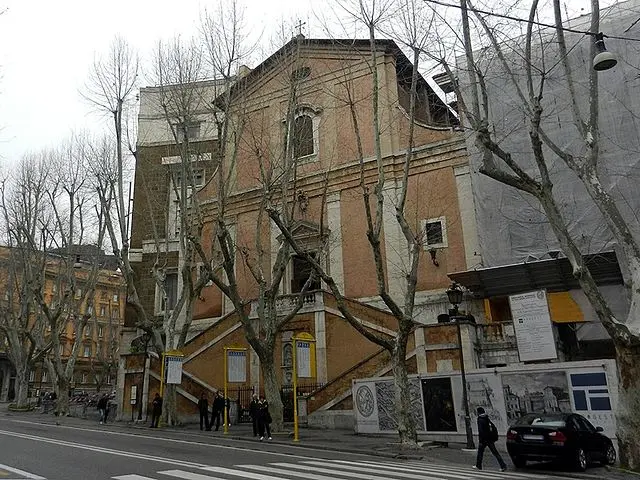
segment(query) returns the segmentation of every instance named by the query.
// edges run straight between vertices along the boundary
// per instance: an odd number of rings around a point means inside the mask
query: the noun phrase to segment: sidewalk
[[[359,435],[347,430],[314,429],[303,427],[299,429],[299,442],[293,443],[292,425],[286,425],[287,432],[273,432],[273,439],[269,443],[283,445],[295,445],[299,447],[358,454],[373,455],[377,457],[416,460],[471,466],[475,461],[475,451],[464,450],[464,445],[450,443],[446,446],[434,444],[430,442],[421,442],[419,448],[415,449],[402,448],[397,441],[397,436]],[[151,435],[170,434],[174,437],[207,442],[217,438],[234,441],[260,442],[252,436],[252,428],[250,424],[240,424],[229,427],[228,434],[224,434],[221,427],[220,431],[200,431],[198,424],[188,423],[181,426],[150,429],[148,422],[141,422],[126,420],[99,426],[97,412],[88,412],[87,418],[71,417],[58,418],[52,415],[35,412],[10,412],[5,409],[0,410],[0,415],[26,421],[48,424],[56,424],[84,428],[115,428],[119,430],[133,430]],[[578,479],[601,480],[605,478],[615,480],[640,480],[640,475],[625,473],[616,468],[602,467],[593,467],[582,473],[555,470],[557,467],[542,466],[538,469],[526,469],[531,473],[551,474]],[[489,469],[495,461],[488,452],[485,457]],[[508,462],[508,456],[503,448],[498,448]]]

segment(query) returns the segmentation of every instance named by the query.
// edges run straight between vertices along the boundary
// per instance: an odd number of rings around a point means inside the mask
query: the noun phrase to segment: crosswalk
[[[262,465],[254,464],[235,465],[231,467],[215,466],[202,467],[191,470],[180,469],[160,470],[152,477],[135,474],[113,476],[113,480],[236,480],[240,479],[249,480],[349,480],[353,479],[358,480],[543,480],[551,477],[525,472],[486,470],[479,471],[471,468],[450,465],[419,462],[403,462],[328,460],[323,459],[292,462],[275,462]]]

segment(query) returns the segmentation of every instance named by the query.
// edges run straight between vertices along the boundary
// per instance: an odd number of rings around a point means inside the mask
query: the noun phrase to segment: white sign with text
[[[520,361],[532,361],[554,359],[558,358],[546,293],[543,289],[531,292],[510,296],[509,298]]]

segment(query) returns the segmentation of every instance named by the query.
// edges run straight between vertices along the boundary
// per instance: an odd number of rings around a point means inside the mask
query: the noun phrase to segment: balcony
[[[477,337],[476,348],[480,363],[480,367],[487,367],[501,365],[506,365],[519,362],[516,338],[513,322],[494,322],[481,324],[477,324]]]
[[[303,296],[303,303],[298,313],[314,312],[322,310],[324,306],[323,293],[321,290],[306,292]],[[299,294],[288,294],[279,296],[276,300],[276,311],[279,316],[283,316],[289,314],[296,307],[299,298]],[[250,318],[253,319],[258,318],[258,301],[254,300],[251,304]]]

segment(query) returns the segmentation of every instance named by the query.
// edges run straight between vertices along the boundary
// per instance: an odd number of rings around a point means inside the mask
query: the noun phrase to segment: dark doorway
[[[423,379],[422,384],[427,431],[439,432],[440,431],[457,431],[457,427],[452,392],[451,381],[449,377],[445,378]]]

